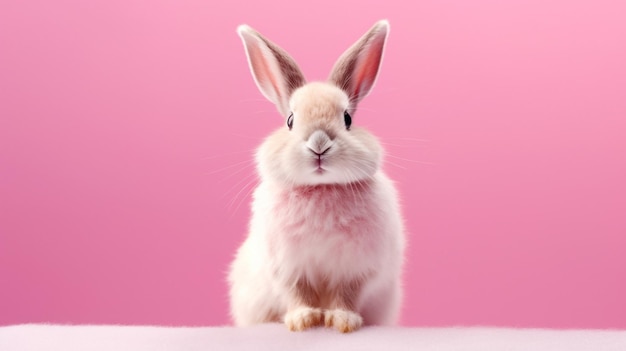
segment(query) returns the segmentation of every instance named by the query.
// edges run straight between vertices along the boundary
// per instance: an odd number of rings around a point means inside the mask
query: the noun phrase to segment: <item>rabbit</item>
[[[237,327],[269,322],[285,323],[289,330],[299,331],[323,325],[341,332],[352,332],[364,325],[392,325],[397,323],[402,300],[401,277],[405,243],[404,226],[397,193],[393,183],[381,170],[383,150],[376,137],[351,122],[357,105],[370,91],[376,80],[389,30],[389,21],[380,20],[338,59],[327,82],[307,82],[294,60],[282,49],[247,25],[240,25],[237,31],[243,42],[251,73],[261,93],[277,107],[286,124],[267,137],[256,152],[255,159],[260,182],[253,192],[248,236],[238,250],[229,272],[231,318]]]

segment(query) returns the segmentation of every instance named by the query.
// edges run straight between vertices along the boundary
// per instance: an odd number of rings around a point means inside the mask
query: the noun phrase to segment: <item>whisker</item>
[[[400,147],[405,148],[409,148],[424,147],[424,145],[404,145],[379,141],[380,144],[388,146]]]
[[[251,179],[237,192],[237,193],[231,200],[228,204],[228,210],[230,211],[232,210],[232,206],[236,203],[235,202],[244,190],[245,189],[256,182],[257,178],[255,177]],[[243,199],[240,200],[243,201]]]
[[[390,139],[401,140],[412,141],[425,142],[429,142],[432,140],[427,139],[423,139],[407,137],[386,137],[383,139]]]
[[[235,212],[236,214],[237,212],[244,201],[251,193],[256,187],[255,186],[259,178],[255,177],[247,184],[242,188],[242,190],[248,187],[250,187],[249,188],[239,201],[234,211],[231,212],[230,219],[234,216]],[[231,207],[229,205],[229,211]]]
[[[396,156],[390,154],[386,154],[386,156],[401,160],[409,162],[423,164],[430,165],[434,165],[434,163],[419,161]]]
[[[232,168],[236,167],[245,163],[253,163],[251,159],[248,159],[225,167],[215,170],[205,174],[206,175],[210,175],[224,171]]]
[[[356,193],[354,189],[354,187],[352,183],[354,182],[354,178],[351,174],[350,170],[349,169],[345,169],[343,173],[345,173],[344,174],[348,180],[348,186],[352,193],[354,200],[356,200]]]
[[[207,157],[201,158],[201,160],[208,160],[223,157],[236,154],[247,153],[251,153],[255,151],[255,149],[250,149],[248,150],[243,150],[230,152],[218,155],[211,156]]]
[[[248,164],[237,170],[229,175],[222,178],[218,183],[222,183],[229,179],[233,176],[246,170],[250,170],[248,169],[252,166],[254,166],[254,164]]]
[[[400,165],[388,160],[385,160],[385,164],[387,164],[387,163],[402,169],[406,170],[406,167]]]
[[[241,184],[245,182],[250,180],[252,177],[256,176],[255,172],[244,177],[238,181],[227,191],[222,195],[221,199],[224,199],[227,195]]]
[[[365,166],[365,163],[358,159],[354,161],[356,161],[355,168],[360,171],[364,174],[367,174],[366,169],[360,166]],[[348,170],[352,176],[353,180],[356,184],[355,183],[355,187],[362,184],[362,180],[361,180],[350,170]],[[357,192],[362,203],[364,201],[363,195],[359,188],[357,188]],[[372,177],[368,175],[368,179],[372,179]]]

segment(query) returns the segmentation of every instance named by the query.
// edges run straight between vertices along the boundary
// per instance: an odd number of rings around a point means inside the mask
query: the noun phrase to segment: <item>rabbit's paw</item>
[[[354,331],[360,328],[363,323],[362,317],[358,314],[347,310],[339,309],[335,309],[333,310],[328,310],[324,312],[324,323],[326,327],[332,327],[343,333],[346,333]]]
[[[302,331],[309,328],[321,325],[322,321],[323,314],[321,309],[308,307],[298,307],[298,308],[288,311],[284,319],[285,323],[289,330],[294,331]]]

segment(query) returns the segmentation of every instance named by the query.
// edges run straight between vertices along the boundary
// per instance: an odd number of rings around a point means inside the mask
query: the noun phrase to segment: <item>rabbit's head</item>
[[[352,121],[358,103],[369,93],[375,82],[382,59],[385,42],[389,29],[388,21],[378,22],[337,60],[327,82],[317,82],[307,83],[297,64],[285,51],[248,26],[242,25],[237,30],[244,44],[251,72],[258,87],[264,96],[276,105],[285,120],[286,125],[269,136],[258,150],[257,161],[261,177],[289,185],[341,184],[362,182],[370,178],[378,171],[382,158],[383,150],[375,137]]]

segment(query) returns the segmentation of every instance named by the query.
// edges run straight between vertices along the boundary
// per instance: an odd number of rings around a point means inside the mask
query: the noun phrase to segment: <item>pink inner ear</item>
[[[262,49],[257,45],[248,43],[249,38],[246,42],[251,65],[254,75],[262,91],[272,102],[277,103],[279,102],[279,84],[278,79],[273,72],[269,62],[264,54]]]
[[[354,96],[361,98],[368,94],[374,83],[375,82],[382,57],[384,41],[384,35],[379,38],[376,38],[368,47],[363,50],[358,61],[355,74],[356,81],[354,83]],[[359,94],[363,92],[362,96]]]

